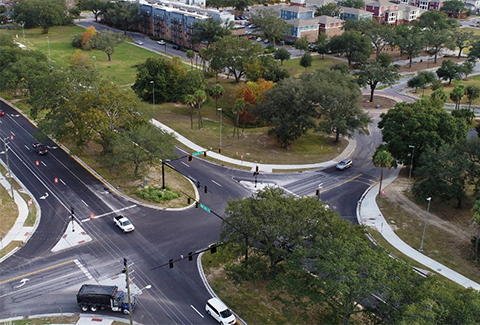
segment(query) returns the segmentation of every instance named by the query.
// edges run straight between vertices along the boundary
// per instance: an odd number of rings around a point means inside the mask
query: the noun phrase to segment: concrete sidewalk
[[[398,237],[385,219],[377,205],[375,199],[378,193],[379,188],[379,184],[369,188],[364,194],[358,204],[357,209],[357,218],[359,223],[368,226],[375,228],[389,243],[401,252],[435,272],[467,288],[470,287],[480,291],[480,284],[477,283],[454,271],[423,254],[405,243]],[[384,179],[382,188],[386,188],[397,177],[400,170],[397,168],[388,178]]]

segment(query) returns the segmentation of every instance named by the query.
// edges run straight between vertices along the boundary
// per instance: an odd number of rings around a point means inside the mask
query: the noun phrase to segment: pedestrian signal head
[[[187,160],[188,162],[192,162],[193,160],[193,156],[191,155],[189,155]]]

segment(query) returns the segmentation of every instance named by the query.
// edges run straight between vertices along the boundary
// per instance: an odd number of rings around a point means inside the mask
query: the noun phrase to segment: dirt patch
[[[417,58],[413,60],[417,62],[412,64],[412,67],[409,67],[409,65],[401,65],[399,71],[400,73],[405,72],[414,72],[421,71],[426,69],[437,68],[441,66],[442,62],[446,60],[450,60],[456,63],[462,63],[467,60],[465,59],[467,58],[461,58],[459,59],[455,57],[440,57],[442,58],[437,58],[437,63],[434,63],[434,59],[433,58],[429,60],[425,60],[418,58]],[[405,60],[408,59],[406,58],[408,57],[401,58]],[[421,62],[419,61],[422,60]]]
[[[401,206],[407,213],[415,218],[415,222],[424,223],[426,215],[426,210],[424,206],[420,206],[409,197],[406,196],[406,191],[408,184],[408,177],[401,175],[385,189],[385,193],[382,197],[394,205]],[[430,211],[429,210],[428,224],[438,228],[461,240],[469,239],[472,233],[470,229],[465,229],[465,220],[454,220],[454,222],[447,220],[445,220]],[[406,173],[406,171],[402,171],[402,175]],[[411,190],[411,183],[410,188]]]
[[[374,99],[373,102],[369,102],[370,96],[371,95],[362,95],[361,101],[359,103],[359,107],[366,109],[373,109],[377,108],[382,109],[389,109],[394,108],[395,104],[397,103],[395,100],[385,97],[377,95],[374,95]]]

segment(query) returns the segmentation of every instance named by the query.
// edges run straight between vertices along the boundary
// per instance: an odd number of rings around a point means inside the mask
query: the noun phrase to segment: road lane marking
[[[188,164],[182,161],[181,163],[186,166],[189,167],[190,167]]]
[[[119,209],[115,210],[112,211],[101,215],[95,216],[94,219],[95,219],[110,215],[114,213],[120,212],[128,209],[133,208],[137,206],[135,203],[134,205]],[[91,220],[91,218],[87,218],[80,221],[83,223],[87,221]],[[83,203],[83,200],[82,201]]]
[[[74,261],[76,264],[89,280],[94,280],[93,276],[90,273],[76,258]]]
[[[59,179],[62,184],[66,186],[66,183],[61,179]]]
[[[49,270],[65,265],[73,262],[73,260],[69,260],[69,261],[64,262],[48,267],[35,271],[22,275],[9,279],[5,280],[0,282],[0,285],[6,283],[23,278]]]
[[[83,200],[81,200],[82,203],[88,207],[90,206]]]
[[[41,162],[46,168],[47,166],[42,160]]]
[[[221,184],[217,183],[216,181],[212,180],[213,183],[221,187],[222,187]]]
[[[363,174],[359,174],[359,175],[353,177],[341,183],[329,188],[326,190],[325,191],[333,189],[345,184],[358,178],[362,176],[363,176]]]
[[[192,305],[189,306],[192,308],[196,313],[197,311],[197,314],[201,316],[203,318],[205,317]]]

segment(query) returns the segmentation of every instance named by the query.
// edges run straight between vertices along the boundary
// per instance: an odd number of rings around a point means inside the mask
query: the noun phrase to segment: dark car
[[[174,45],[173,44],[172,49],[176,50],[180,50],[180,46],[178,45]]]
[[[43,155],[48,153],[47,147],[44,145],[38,142],[32,144],[33,147],[35,152],[39,155]]]
[[[340,170],[344,170],[349,168],[352,167],[353,163],[351,159],[345,159],[336,165],[336,169]]]

